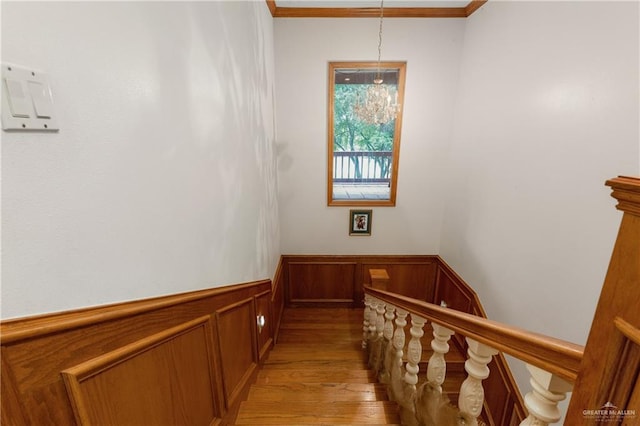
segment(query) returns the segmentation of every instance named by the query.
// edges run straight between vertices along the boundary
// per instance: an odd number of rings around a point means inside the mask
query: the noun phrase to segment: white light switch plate
[[[59,130],[56,118],[51,91],[47,75],[43,72],[12,64],[1,63],[2,117],[2,126],[4,130],[51,131]]]

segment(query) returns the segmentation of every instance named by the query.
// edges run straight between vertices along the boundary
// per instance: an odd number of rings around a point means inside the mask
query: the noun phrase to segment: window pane
[[[382,63],[379,70],[377,62],[370,63],[330,63],[329,150],[329,166],[328,205],[395,205],[395,195],[400,137],[401,107],[405,63]]]

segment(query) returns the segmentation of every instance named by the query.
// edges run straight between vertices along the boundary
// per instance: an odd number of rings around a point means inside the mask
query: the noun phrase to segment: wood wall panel
[[[224,348],[218,347],[216,313],[245,300],[253,310],[254,297],[271,291],[271,281],[265,280],[244,284],[150,299],[4,321],[0,323],[0,336],[2,355],[2,411],[2,424],[15,425],[72,425],[76,422],[61,372],[110,352],[118,350],[172,328],[208,315],[213,323],[213,334],[210,338],[214,348],[212,352],[216,393],[221,401],[225,398],[220,357],[235,345],[224,344]],[[255,316],[251,318],[246,315],[245,327],[236,328],[234,337],[250,344],[251,350],[255,351],[258,344],[254,326]],[[228,410],[224,415],[225,419],[230,415]],[[245,375],[250,377],[251,371],[246,371]],[[167,374],[164,370],[157,374]]]
[[[370,283],[369,269],[387,269],[394,291],[427,301],[432,301],[435,292],[438,257],[425,255],[282,255],[282,261],[284,266],[285,302],[287,306],[340,304],[344,306],[362,307],[364,297],[363,286]]]
[[[434,297],[435,287],[435,281],[437,270],[437,264],[434,262],[427,262],[415,263],[403,262],[401,263],[367,263],[363,264],[364,272],[363,276],[365,285],[371,285],[369,269],[385,269],[390,277],[388,291],[389,291],[424,301],[432,302]]]
[[[259,360],[261,363],[267,354],[273,343],[273,327],[275,327],[272,311],[273,311],[271,299],[271,291],[267,291],[255,296],[255,302],[256,317],[262,315],[265,319],[265,325],[261,330],[257,326],[257,340]]]
[[[491,392],[485,392],[485,405],[489,406],[493,423],[497,425],[508,424],[510,420],[510,413],[513,411],[514,401],[512,390],[504,383],[508,383],[509,379],[506,375],[505,367],[506,365],[503,355],[499,354],[488,366],[490,370],[489,377],[482,382],[485,389],[491,389]]]
[[[522,413],[518,413],[515,409],[510,415],[510,419],[509,423],[506,423],[506,425],[511,426],[518,426],[520,425],[522,420],[520,419],[526,418],[526,415]]]
[[[447,306],[456,310],[468,313],[475,313],[472,308],[472,296],[467,290],[467,286],[455,276],[445,269],[439,267],[437,278],[435,297],[436,304],[440,304],[442,301],[446,302]]]
[[[218,422],[223,414],[216,394],[210,338],[211,334],[210,317],[205,316],[198,319],[170,329],[78,365],[62,372],[72,403],[78,424],[85,425],[140,425],[145,424],[168,425],[208,425]]]
[[[354,303],[354,287],[356,268],[356,262],[310,262],[306,263],[296,262],[289,262],[289,299],[291,303],[318,302],[327,302]]]
[[[275,272],[273,281],[271,302],[273,319],[272,322],[272,335],[274,343],[277,342],[277,339],[285,303],[285,295],[286,279],[285,274],[284,259],[281,257]]]
[[[218,347],[220,348],[224,390],[228,408],[234,403],[258,365],[256,337],[256,318],[253,298],[249,298],[216,312],[217,322]]]
[[[25,416],[23,415],[22,408],[19,402],[20,395],[15,386],[16,381],[10,366],[5,355],[5,347],[0,347],[1,353],[0,358],[1,366],[0,395],[2,398],[2,405],[0,411],[1,416],[0,424],[5,425],[16,424],[20,425],[27,424]]]

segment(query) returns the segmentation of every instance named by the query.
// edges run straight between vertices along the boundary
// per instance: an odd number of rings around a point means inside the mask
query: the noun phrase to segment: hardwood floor
[[[247,400],[241,403],[234,425],[357,425],[361,424],[376,425],[400,424],[400,416],[397,404],[388,400],[386,387],[378,382],[376,376],[367,366],[365,352],[361,349],[363,309],[335,308],[286,308],[283,314],[278,341],[266,360],[248,394]],[[456,404],[460,386],[466,375],[464,368],[465,357],[463,352],[452,339],[450,351],[447,355],[447,378],[442,388],[452,402]],[[433,331],[430,325],[426,323],[422,340],[423,352],[420,365],[419,384],[425,380],[427,361],[432,353],[429,342]],[[492,425],[484,412],[480,419],[486,424]],[[405,331],[407,342],[410,337],[408,325]]]
[[[395,403],[389,402],[383,385],[378,384],[374,374],[367,368],[361,344],[362,336],[362,309],[297,308],[284,310],[278,341],[258,375],[256,382],[251,388],[247,400],[242,401],[235,425],[279,425],[360,424],[377,425],[399,424],[398,408]]]

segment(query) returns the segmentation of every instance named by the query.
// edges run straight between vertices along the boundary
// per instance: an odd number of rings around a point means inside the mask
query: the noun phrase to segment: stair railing
[[[530,415],[519,425],[524,426],[542,426],[558,422],[561,417],[557,404],[565,398],[576,379],[585,347],[558,339],[531,332],[480,317],[393,293],[383,290],[385,283],[375,282],[374,288],[365,286],[365,329],[363,345],[369,352],[370,367],[378,373],[381,382],[388,384],[389,396],[400,405],[403,425],[438,424],[437,406],[443,404],[442,387],[446,373],[445,355],[449,350],[448,342],[452,334],[457,333],[465,337],[468,347],[465,369],[467,376],[460,389],[458,403],[459,424],[477,425],[484,403],[484,393],[482,381],[490,375],[488,365],[494,356],[500,351],[525,362],[531,375],[532,390],[525,397],[524,401]],[[424,333],[422,329],[427,321],[431,321],[433,332],[432,348],[434,352],[428,364],[425,382],[417,387],[422,346],[420,339]],[[403,364],[406,316],[410,317],[410,340],[407,346],[407,361]]]

